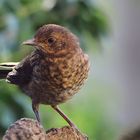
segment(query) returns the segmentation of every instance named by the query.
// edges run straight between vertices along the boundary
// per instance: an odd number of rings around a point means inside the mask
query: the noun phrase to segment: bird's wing
[[[6,78],[7,81],[13,84],[20,85],[28,84],[29,80],[30,81],[32,73],[33,67],[32,65],[31,67],[30,59],[30,55],[25,58],[19,63],[15,66],[11,72],[9,72]]]

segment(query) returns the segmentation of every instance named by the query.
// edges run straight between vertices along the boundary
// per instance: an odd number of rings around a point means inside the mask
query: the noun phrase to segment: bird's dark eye
[[[54,43],[54,38],[50,37],[51,38],[47,38],[49,39],[47,40],[49,44],[50,44]]]

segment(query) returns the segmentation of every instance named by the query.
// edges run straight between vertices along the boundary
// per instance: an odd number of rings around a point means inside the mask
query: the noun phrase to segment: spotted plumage
[[[23,42],[24,45],[31,45],[35,47],[35,50],[28,56],[17,65],[14,68],[7,76],[7,81],[14,84],[18,85],[27,95],[31,97],[33,105],[33,109],[35,113],[38,120],[39,120],[38,109],[38,104],[45,104],[50,105],[68,121],[71,126],[74,124],[67,118],[65,118],[64,114],[60,113],[57,107],[57,105],[66,101],[72,97],[76,93],[77,93],[87,78],[89,69],[89,64],[88,55],[84,54],[79,44],[78,38],[72,33],[67,29],[59,25],[49,24],[50,25],[45,25],[38,30],[33,39]]]

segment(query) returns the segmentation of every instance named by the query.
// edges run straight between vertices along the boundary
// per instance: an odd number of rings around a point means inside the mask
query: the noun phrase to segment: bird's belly
[[[34,69],[34,71],[32,79],[27,88],[26,88],[28,92],[26,92],[32,99],[36,100],[36,102],[44,104],[54,105],[65,102],[66,101],[72,97],[75,93],[77,93],[83,84],[88,75],[89,67],[88,61],[85,61],[81,62],[81,61],[78,63],[74,61],[68,61],[74,63],[63,64],[65,63],[60,63],[57,65],[56,63],[52,63],[48,66],[45,66],[42,64]]]
[[[66,77],[62,77],[62,75],[57,76],[56,74],[55,78],[49,77],[48,75],[46,76],[44,75],[40,77],[35,77],[35,75],[26,89],[28,90],[24,91],[33,99],[37,102],[44,104],[54,105],[62,103],[70,99],[74,94],[78,92],[87,77],[87,73],[79,73],[79,75],[76,71],[76,73],[70,76]]]
[[[62,103],[68,100],[76,93],[77,93],[83,83],[82,81],[81,83],[77,85],[78,84],[70,85],[66,86],[66,85],[62,83],[62,85],[58,85],[56,86],[55,82],[53,83],[49,83],[48,81],[44,81],[38,82],[35,80],[33,80],[32,83],[30,83],[27,89],[29,90],[26,92],[32,99],[37,100],[35,101],[43,104],[45,104],[54,105]]]

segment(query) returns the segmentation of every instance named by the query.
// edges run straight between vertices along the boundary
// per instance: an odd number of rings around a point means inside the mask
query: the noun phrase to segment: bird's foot
[[[47,129],[46,133],[53,132],[53,134],[55,134],[59,131],[58,130],[57,128],[52,128],[48,130]]]

